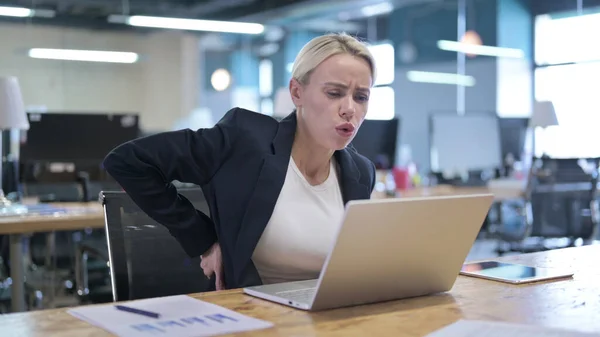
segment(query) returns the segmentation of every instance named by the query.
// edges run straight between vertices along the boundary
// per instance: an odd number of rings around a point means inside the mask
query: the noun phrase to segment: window
[[[371,94],[370,94],[368,111],[365,119],[378,120],[389,120],[394,118],[395,114],[395,93],[392,87],[386,86],[380,87],[375,87],[371,89]]]
[[[374,59],[377,70],[376,75],[377,76],[369,98],[369,106],[366,119],[385,120],[393,119],[395,116],[395,93],[393,88],[388,85],[393,84],[395,72],[395,53],[393,45],[389,43],[380,43],[369,47]]]
[[[369,49],[373,56],[377,70],[377,77],[374,86],[384,85],[388,85],[394,82],[395,68],[395,53],[393,45],[388,43],[379,44],[370,46],[369,45]]]
[[[268,97],[272,95],[273,91],[273,66],[272,61],[267,59],[262,59],[259,64],[259,92],[261,97]]]
[[[594,136],[600,123],[600,97],[597,93],[600,86],[600,62],[595,62],[539,68],[535,70],[535,79],[536,85],[535,96],[536,100],[548,100],[554,103],[559,126],[549,127],[544,130],[536,130],[536,155],[546,154],[552,157],[593,157],[600,156],[600,149]]]
[[[596,60],[600,60],[600,44],[597,43],[597,32],[600,31],[600,13],[552,19],[549,15],[541,15],[535,18],[535,62],[539,65],[546,65]]]
[[[272,116],[274,111],[273,102],[273,100],[269,98],[265,98],[261,100],[261,105],[260,112],[267,115]]]
[[[535,131],[536,139],[535,155],[547,154],[552,157],[600,157],[600,148],[594,135],[600,122],[600,97],[597,93],[600,86],[600,46],[597,42],[597,33],[600,29],[600,13],[556,18],[544,14],[535,18],[535,65],[550,65],[535,70],[535,99],[550,101],[554,103],[559,125]]]

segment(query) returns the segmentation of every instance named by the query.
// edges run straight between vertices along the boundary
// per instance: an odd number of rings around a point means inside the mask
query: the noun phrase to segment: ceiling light
[[[463,43],[455,41],[443,40],[439,40],[437,43],[438,48],[442,50],[448,51],[459,52],[467,54],[490,56],[496,57],[515,58],[524,58],[525,56],[524,51],[520,49],[499,47],[480,45],[473,44],[467,43]]]
[[[215,70],[211,76],[211,84],[216,91],[223,91],[227,89],[230,85],[231,83],[231,76],[229,72],[225,69],[220,68],[220,69]]]
[[[265,30],[263,25],[256,23],[237,22],[188,19],[145,16],[133,16],[111,15],[107,20],[112,23],[124,23],[132,26],[143,27],[171,29],[199,31],[221,32],[226,33],[253,34],[262,34]]]
[[[451,73],[432,72],[420,71],[408,71],[407,74],[408,81],[425,83],[444,84],[456,85],[461,86],[474,86],[476,82],[474,77],[470,76],[462,75]]]
[[[33,58],[76,61],[100,62],[117,63],[135,63],[139,59],[138,54],[129,52],[102,51],[88,50],[55,49],[36,48],[29,49],[28,55]]]
[[[32,16],[33,12],[33,10],[27,8],[15,7],[6,7],[2,6],[1,8],[0,6],[0,16],[21,17],[28,17]]]
[[[28,17],[45,17],[50,18],[55,16],[55,11],[51,10],[38,9],[34,10],[28,8],[18,7],[12,7],[0,6],[0,16],[19,17],[23,18]]]
[[[366,6],[361,9],[361,12],[364,16],[369,17],[387,14],[393,11],[394,8],[393,5],[388,2],[383,2],[378,4]]]

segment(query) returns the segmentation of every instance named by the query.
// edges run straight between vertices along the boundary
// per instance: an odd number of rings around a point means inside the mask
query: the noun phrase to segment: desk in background
[[[576,272],[573,279],[522,285],[512,285],[486,280],[460,276],[452,290],[445,294],[311,313],[272,303],[245,295],[240,290],[236,290],[190,295],[196,298],[223,306],[246,315],[273,322],[274,328],[247,333],[247,336],[352,336],[379,335],[403,337],[421,337],[460,319],[477,319],[529,324],[549,327],[600,332],[600,322],[597,318],[600,307],[600,269],[597,262],[600,255],[600,246],[586,246],[501,258],[497,260],[516,262],[539,267],[557,267],[571,268]],[[49,337],[88,336],[111,336],[107,332],[69,315],[64,308],[0,316],[0,327],[9,336]]]
[[[485,194],[490,193],[494,195],[495,201],[499,202],[512,199],[518,199],[523,197],[524,190],[517,188],[506,188],[484,187],[457,187],[449,185],[436,185],[438,186],[426,187],[419,187],[398,191],[395,197],[400,198],[413,198],[418,197],[441,196],[463,195],[480,194]],[[388,198],[377,192],[374,192],[372,196],[373,199]]]
[[[13,282],[11,289],[12,311],[15,312],[25,311],[25,304],[23,252],[23,236],[26,234],[70,230],[80,230],[88,228],[104,228],[104,217],[101,203],[63,203],[49,205],[56,207],[57,212],[46,212],[42,211],[38,214],[35,213],[27,215],[17,216],[0,216],[0,235],[10,235],[10,250],[11,278]]]

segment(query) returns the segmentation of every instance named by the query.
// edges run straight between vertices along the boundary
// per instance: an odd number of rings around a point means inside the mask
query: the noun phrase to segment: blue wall
[[[456,53],[444,51],[437,48],[437,40],[444,40],[457,41],[457,21],[458,11],[455,1],[443,6],[427,4],[414,5],[399,9],[390,14],[388,28],[388,38],[396,46],[405,41],[410,41],[416,46],[418,57],[414,64],[450,61],[456,60]],[[485,45],[496,45],[497,41],[496,25],[497,21],[497,0],[480,0],[471,2],[475,7],[466,14],[472,14],[476,17],[467,19],[467,30],[476,30]]]
[[[456,71],[457,53],[437,49],[437,40],[455,41],[460,38],[457,34],[458,9],[455,1],[446,1],[435,4],[422,4],[404,7],[392,12],[389,18],[387,39],[391,41],[397,49],[402,42],[412,42],[417,50],[417,58],[412,64],[405,64],[398,58],[396,62],[397,73],[394,84],[396,113],[402,122],[398,143],[410,145],[413,157],[420,170],[426,171],[430,168],[428,115],[436,111],[452,111],[456,109],[457,90],[455,86],[411,82],[406,79],[406,71],[413,70],[448,72]],[[526,0],[470,0],[466,3],[474,7],[467,9],[466,30],[476,30],[485,45],[520,48],[529,56],[532,49],[532,20]],[[477,85],[466,89],[465,103],[467,111],[497,111],[499,62],[493,57],[478,56],[466,59],[466,74],[476,77]]]
[[[524,50],[526,58],[532,59],[533,53],[533,20],[530,9],[526,1],[520,0],[498,0],[498,43],[498,47],[517,48]]]
[[[233,86],[244,87],[256,87],[258,91],[259,79],[259,59],[249,50],[236,50],[231,55],[231,59]]]

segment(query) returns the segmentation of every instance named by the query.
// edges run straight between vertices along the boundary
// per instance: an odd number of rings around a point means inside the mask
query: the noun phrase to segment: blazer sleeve
[[[174,180],[202,185],[210,181],[234,147],[238,133],[236,109],[231,109],[214,127],[195,131],[189,129],[162,133],[137,139],[118,146],[108,154],[103,163],[105,169],[120,185],[138,207],[154,220],[166,227],[190,257],[198,257],[206,251],[218,240],[214,224],[209,217],[197,210],[190,201],[178,194],[176,187],[172,184]]]
[[[371,175],[371,181],[370,188],[372,194],[375,186],[376,180],[376,169],[375,165],[371,162],[370,161]]]

